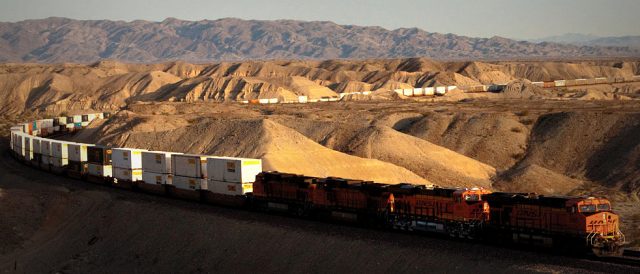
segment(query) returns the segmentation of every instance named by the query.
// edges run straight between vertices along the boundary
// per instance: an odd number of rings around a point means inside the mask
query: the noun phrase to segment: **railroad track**
[[[640,267],[640,258],[636,257],[620,256],[608,256],[604,257],[597,257],[591,260],[603,262],[610,263]]]

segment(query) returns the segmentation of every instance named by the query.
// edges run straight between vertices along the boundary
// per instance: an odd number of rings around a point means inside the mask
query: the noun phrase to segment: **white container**
[[[307,103],[308,101],[308,97],[306,96],[298,96],[298,102],[301,103]]]
[[[201,155],[185,154],[178,154],[171,157],[171,169],[175,176],[180,176],[196,178],[206,178],[207,174],[207,168],[206,170],[207,160],[208,156]]]
[[[130,181],[130,182],[141,181],[143,172],[142,169],[127,169],[113,167],[113,177],[119,180]]]
[[[448,86],[447,89],[447,91],[451,91],[458,88],[456,87],[458,86]]]
[[[111,156],[113,168],[134,169],[142,169],[142,152],[147,151],[143,149],[119,148],[113,148]]]
[[[532,82],[531,84],[536,85],[534,86],[544,87],[544,82]]]
[[[65,126],[67,123],[67,117],[56,117],[55,119],[59,120],[58,121],[58,125],[61,126]]]
[[[88,166],[88,174],[95,176],[102,177],[112,177],[113,175],[112,170],[112,166],[110,165],[106,165],[92,164],[90,163],[86,166]]]
[[[81,126],[84,127],[88,126],[90,122],[81,122]]]
[[[29,161],[33,159],[33,138],[36,138],[34,137],[25,137],[24,140],[25,140],[24,143],[25,144],[24,148],[25,152],[24,156],[26,160],[30,160]]]
[[[413,89],[403,89],[403,95],[406,96],[412,96],[413,92]]]
[[[21,148],[25,147],[25,140],[28,136],[29,135],[22,134],[18,134],[15,136],[17,136],[15,141],[14,144],[15,147],[19,147]]]
[[[414,88],[413,91],[413,96],[423,96],[424,94],[424,92],[423,88]]]
[[[206,186],[206,179],[188,177],[178,176],[173,176],[172,181],[172,185],[179,189],[190,190],[197,190],[201,189],[203,184]]]
[[[244,195],[253,192],[253,183],[239,183],[218,181],[209,179],[207,182],[206,189],[214,193],[226,195]]]
[[[209,179],[217,181],[247,183],[254,182],[256,175],[262,172],[262,161],[258,159],[240,158],[224,157],[218,158],[207,158],[207,174]]]
[[[51,141],[48,139],[41,139],[40,144],[40,151],[43,156],[52,156],[51,149]]]
[[[32,144],[33,152],[37,154],[41,154],[41,141],[42,139],[37,137],[33,137],[35,138],[32,138]]]
[[[446,87],[442,86],[443,87],[436,87],[435,92],[436,95],[444,95],[446,92]]]
[[[104,113],[97,113],[96,115],[98,119],[104,119]]]
[[[566,81],[564,80],[557,80],[555,81],[554,82],[556,87],[562,87],[566,85]]]
[[[172,169],[171,168],[171,159],[172,155],[181,153],[176,153],[156,151],[143,151],[142,154],[142,168],[145,172],[149,172],[165,174],[170,174]]]
[[[428,87],[424,89],[424,95],[431,96],[429,95],[434,95],[435,93],[435,91],[434,87]]]
[[[269,103],[269,99],[259,99],[259,103],[262,104],[268,104]]]
[[[73,123],[81,123],[82,121],[82,115],[74,115],[73,118]]]
[[[269,98],[269,103],[274,104],[279,102],[279,99],[277,98],[271,98],[270,100]]]
[[[41,124],[40,122],[41,128],[38,129],[45,128],[53,128],[54,126],[54,120],[52,119],[42,119],[44,120],[40,120]]]
[[[170,174],[165,174],[150,172],[144,171],[142,175],[142,181],[147,184],[158,185],[171,185],[172,183],[172,175]]]
[[[72,142],[58,141],[51,141],[51,156],[59,158],[63,158],[68,159],[69,152],[68,146],[73,143]]]
[[[86,162],[87,160],[87,150],[88,149],[86,148],[96,146],[92,144],[76,143],[72,143],[68,144],[68,158],[70,161],[79,162]]]
[[[55,167],[64,167],[68,165],[68,159],[66,158],[51,157],[47,157],[49,161],[48,163]]]
[[[90,122],[96,119],[97,118],[97,114],[93,113],[95,114],[88,114],[88,122]]]

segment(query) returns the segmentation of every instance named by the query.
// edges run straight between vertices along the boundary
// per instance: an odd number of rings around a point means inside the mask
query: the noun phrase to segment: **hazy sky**
[[[640,35],[640,0],[465,0],[392,0],[388,1],[374,0],[316,0],[312,1],[296,0],[169,0],[1,0],[0,21],[16,21],[54,16],[78,19],[144,20],[159,21],[171,17],[188,20],[217,19],[227,17],[268,20],[275,19],[293,19],[310,21],[325,20],[343,24],[370,26],[381,26],[388,29],[403,27],[417,27],[431,32],[450,33],[478,37],[489,37],[495,35],[513,38],[536,38],[567,33],[580,33],[607,36]]]

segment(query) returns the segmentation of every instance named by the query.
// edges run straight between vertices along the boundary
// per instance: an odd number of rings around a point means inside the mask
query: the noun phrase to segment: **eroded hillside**
[[[427,87],[439,85],[469,85],[499,83],[514,83],[513,92],[499,96],[511,98],[557,97],[557,94],[546,93],[532,89],[523,94],[519,92],[527,89],[526,81],[547,81],[557,79],[608,77],[629,77],[640,74],[640,61],[524,62],[501,62],[495,63],[473,62],[438,62],[426,59],[413,58],[409,59],[349,61],[345,60],[319,61],[254,61],[207,64],[192,64],[181,62],[154,64],[127,64],[109,61],[103,61],[91,65],[69,64],[50,65],[32,64],[0,64],[0,87],[3,97],[0,107],[0,113],[11,115],[20,114],[26,111],[55,112],[84,109],[117,110],[132,102],[179,101],[189,102],[210,101],[224,102],[263,98],[295,99],[299,96],[306,96],[310,99],[336,95],[343,92],[375,91],[373,95],[365,97],[349,96],[344,100],[395,99],[389,91],[398,88]],[[578,89],[571,96],[593,99],[637,98],[640,90],[638,84],[630,84],[606,85]],[[452,93],[438,100],[460,100],[485,95]]]

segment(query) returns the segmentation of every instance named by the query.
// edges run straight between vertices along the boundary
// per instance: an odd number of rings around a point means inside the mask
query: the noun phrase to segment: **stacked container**
[[[41,168],[46,169],[50,168],[49,167],[50,161],[51,155],[52,157],[51,150],[51,141],[48,139],[41,139],[40,142],[41,161],[40,163]]]
[[[41,141],[44,139],[37,137],[33,137],[31,141],[32,143],[33,155],[32,162],[34,165],[38,165],[42,162],[41,145]]]
[[[566,81],[564,80],[555,80],[554,83],[555,83],[555,87],[564,87],[566,85]]]
[[[424,92],[423,88],[414,88],[413,91],[413,96],[421,96],[425,95]]]
[[[202,188],[202,184],[206,184],[207,172],[207,160],[210,156],[186,154],[180,154],[171,156],[171,166],[174,176],[172,179],[172,185],[179,190],[199,190]]]
[[[253,183],[256,177],[262,170],[262,161],[258,159],[224,157],[209,157],[206,162],[206,166],[208,178],[206,186],[206,190],[217,194],[237,196],[252,192]]]
[[[435,92],[434,87],[428,87],[424,88],[424,95],[429,96],[431,96],[435,94]]]
[[[26,161],[30,161],[33,160],[33,139],[37,137],[29,136],[25,136],[24,139],[24,156]]]
[[[446,92],[446,87],[442,86],[443,87],[436,87],[435,92],[436,95],[444,95]]]
[[[142,149],[122,148],[112,148],[112,155],[113,177],[119,180],[127,182],[133,182],[137,181],[142,180],[142,152],[147,151]]]
[[[69,144],[73,144],[72,142],[60,141],[51,141],[51,152],[50,163],[52,167],[56,169],[66,167],[68,164],[69,158],[68,160],[69,154]]]
[[[87,173],[88,169],[88,163],[87,165],[88,157],[88,148],[95,146],[91,144],[77,143],[73,143],[68,146],[69,153],[68,158],[69,156],[69,162],[68,169],[81,175]]]
[[[99,146],[92,146],[87,148],[87,164],[88,174],[92,176],[108,178],[113,177],[112,168],[112,164],[111,155],[112,151],[110,148]]]
[[[16,135],[16,139],[14,142],[14,150],[19,156],[24,157],[25,155],[25,137],[28,135],[24,134],[18,134]]]
[[[146,151],[142,153],[142,164],[143,174],[142,179],[144,183],[152,185],[170,185],[172,181],[172,177],[171,160],[172,156],[180,153],[163,152],[159,151]]]

